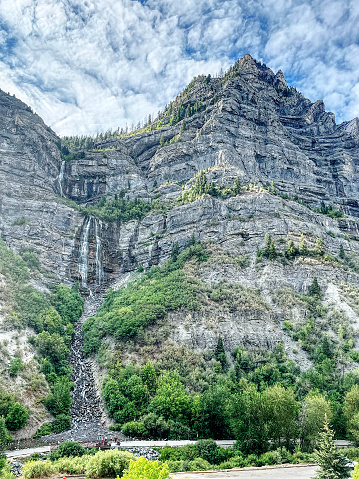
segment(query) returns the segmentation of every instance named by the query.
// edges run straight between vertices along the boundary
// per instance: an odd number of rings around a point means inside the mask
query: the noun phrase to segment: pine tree
[[[321,294],[320,286],[319,285],[316,277],[315,276],[309,290],[309,295],[315,297],[320,298]]]
[[[299,246],[299,253],[304,256],[306,256],[308,254],[308,250],[304,235],[302,234],[300,239]]]
[[[178,242],[175,242],[172,246],[171,254],[171,258],[174,263],[177,260],[179,252],[179,247]]]
[[[273,241],[272,240],[270,244],[268,258],[271,260],[275,260],[277,257],[277,252]]]
[[[319,255],[323,255],[324,253],[324,246],[322,241],[321,238],[317,238],[316,240],[315,249],[315,253]]]
[[[341,259],[345,259],[345,254],[344,249],[342,244],[340,244],[339,255],[339,256]]]
[[[292,259],[297,255],[298,251],[294,244],[292,240],[291,239],[288,243],[288,247],[286,251],[285,252],[285,256],[290,259]]]
[[[272,242],[271,235],[270,237],[269,233],[267,233],[265,234],[264,243],[264,256],[269,257],[269,252],[270,246]]]
[[[237,195],[241,194],[241,183],[239,178],[237,177],[234,182],[232,189],[234,194]]]
[[[228,363],[224,347],[223,342],[221,336],[219,336],[216,348],[214,355],[218,362],[219,361],[221,363],[223,371],[224,370],[227,368],[228,364]]]
[[[323,430],[319,435],[318,443],[318,447],[315,451],[315,459],[320,469],[317,472],[315,477],[319,479],[346,479],[350,477],[350,468],[346,465],[347,461],[344,455],[335,445],[333,437],[334,437],[334,433],[329,426],[326,414]]]

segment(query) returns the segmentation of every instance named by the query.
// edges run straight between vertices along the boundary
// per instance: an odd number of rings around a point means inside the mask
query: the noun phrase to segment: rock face
[[[20,101],[0,91],[0,235],[17,253],[29,249],[37,254],[44,269],[37,285],[40,289],[52,282],[80,281],[83,291],[104,290],[120,275],[158,264],[167,259],[175,242],[181,247],[194,235],[197,240],[215,243],[232,255],[249,258],[247,266],[241,270],[215,265],[200,272],[203,279],[209,283],[225,279],[248,288],[257,288],[272,312],[266,319],[254,310],[229,314],[207,313],[170,314],[171,339],[197,350],[213,348],[219,331],[226,332],[225,348],[231,350],[237,344],[271,347],[282,340],[290,351],[293,346],[281,327],[284,317],[273,301],[273,292],[287,288],[305,294],[314,276],[320,277],[328,303],[339,300],[352,321],[359,321],[357,314],[338,291],[340,282],[359,286],[359,278],[354,270],[346,270],[332,263],[298,262],[291,266],[272,263],[258,266],[255,261],[258,248],[262,248],[265,234],[270,233],[279,251],[289,239],[298,244],[302,233],[311,248],[320,237],[327,253],[336,257],[341,245],[346,255],[356,258],[359,253],[359,118],[336,125],[334,115],[326,111],[322,99],[312,103],[293,88],[288,88],[282,71],[275,73],[246,54],[223,78],[198,77],[172,102],[159,119],[161,123],[139,133],[98,143],[95,150],[85,152],[84,158],[65,161],[61,158],[58,137]],[[123,190],[128,199],[157,200],[161,203],[141,220],[109,222],[81,213],[74,203],[94,206],[103,194],[112,197]],[[248,187],[244,194],[226,199],[205,196],[187,204],[175,203],[183,188],[190,188],[197,173],[206,169],[207,180],[219,186],[233,183],[236,177]],[[317,207],[322,201],[347,215],[338,219],[319,214],[306,206]],[[71,358],[73,365],[84,364],[79,351],[81,344],[78,327]],[[81,389],[96,397],[91,378],[82,374],[81,367],[77,379],[87,386]],[[305,353],[299,352],[302,368],[309,366]],[[87,411],[80,408],[80,415],[87,418]]]
[[[178,196],[181,184],[188,182],[199,170],[218,167],[214,180],[217,184],[230,182],[238,175],[243,183],[274,183],[279,192],[295,196],[309,204],[316,205],[323,200],[353,216],[358,216],[359,191],[357,158],[359,153],[358,118],[337,126],[333,114],[326,112],[322,100],[312,103],[293,88],[288,88],[282,72],[275,73],[246,54],[224,78],[197,77],[173,103],[173,113],[180,107],[186,110],[201,101],[201,108],[177,124],[170,125],[171,112],[167,109],[161,119],[163,128],[96,144],[97,148],[115,148],[105,151],[86,152],[85,158],[71,161],[61,161],[57,137],[26,105],[2,92],[0,96],[0,192],[1,236],[16,250],[32,246],[38,254],[43,265],[53,271],[63,280],[81,279],[81,234],[85,219],[60,197],[66,197],[79,202],[96,202],[100,196],[126,190],[128,198],[138,197],[148,200],[155,194],[164,200]],[[211,217],[222,224],[227,214],[235,214],[239,206],[211,199],[173,209],[166,215],[149,215],[141,222],[122,224],[91,224],[89,234],[89,283],[102,282],[96,274],[96,227],[102,242],[101,253],[105,279],[116,278],[119,272],[157,263],[166,258],[173,238],[181,230],[181,236],[191,235],[199,216],[209,222]],[[356,224],[346,222],[341,227],[356,235]],[[177,141],[160,148],[160,143],[181,138]],[[210,235],[208,228],[202,227],[201,237]],[[267,199],[261,198],[256,207],[263,208]],[[226,240],[227,230],[215,234]],[[172,183],[172,187],[158,187],[166,182]]]

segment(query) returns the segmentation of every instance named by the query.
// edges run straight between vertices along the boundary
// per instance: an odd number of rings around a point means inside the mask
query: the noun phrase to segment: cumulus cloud
[[[340,121],[359,115],[359,65],[357,60],[359,51],[359,6],[357,0],[330,0],[318,1],[280,0],[180,0],[0,0],[0,88],[15,94],[30,105],[60,134],[91,134],[120,126],[135,124],[149,114],[156,113],[183,89],[193,76],[203,73],[215,74],[248,52],[275,70],[282,69],[291,84],[296,86],[312,100],[323,98],[328,109],[333,110]]]

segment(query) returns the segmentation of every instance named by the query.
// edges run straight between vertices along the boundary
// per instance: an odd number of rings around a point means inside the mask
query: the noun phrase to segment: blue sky
[[[135,124],[149,114],[155,113],[178,94],[195,75],[220,72],[246,53],[264,62],[275,71],[281,68],[290,84],[295,86],[313,101],[323,98],[327,109],[336,113],[337,123],[359,115],[359,0],[317,0],[309,1],[287,0],[17,0],[0,0],[0,88],[15,95],[27,103],[59,134],[91,134],[120,126]]]

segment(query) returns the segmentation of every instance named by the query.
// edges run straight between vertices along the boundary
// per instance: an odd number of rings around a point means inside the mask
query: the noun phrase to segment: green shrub
[[[222,457],[221,450],[214,440],[210,439],[203,439],[196,442],[195,445],[198,452],[198,456],[209,462],[211,464],[218,464],[222,461]]]
[[[54,288],[52,297],[51,302],[60,315],[65,325],[69,323],[74,324],[79,319],[83,312],[83,308],[84,302],[83,298],[79,294],[77,285],[73,286],[71,289],[64,285],[59,285]]]
[[[85,468],[85,474],[92,478],[97,478],[108,477],[115,478],[117,475],[122,476],[123,471],[129,467],[130,461],[133,457],[133,455],[129,453],[124,451],[114,450],[109,450],[107,451],[100,451],[90,458]]]
[[[141,457],[137,460],[131,460],[129,465],[129,469],[124,472],[123,477],[125,479],[167,479],[169,474],[169,468],[166,463],[160,464],[156,461],[147,460],[145,457]]]
[[[160,455],[159,460],[163,462],[166,461],[179,461],[182,459],[187,459],[191,461],[199,457],[198,449],[192,444],[179,447],[174,447],[166,446],[160,449]]]
[[[258,460],[258,464],[259,466],[270,465],[281,464],[282,460],[282,458],[280,452],[276,451],[269,451],[260,455]]]
[[[12,224],[14,226],[20,226],[29,224],[29,220],[23,216],[15,219]]]
[[[41,479],[44,477],[50,477],[57,472],[55,467],[49,459],[45,461],[29,461],[25,463],[22,472],[22,476],[26,479]]]
[[[41,265],[41,264],[37,256],[34,252],[30,251],[26,251],[21,254],[22,259],[26,262],[27,266],[32,270],[39,269]]]
[[[350,447],[352,448],[346,448],[345,450],[345,454],[348,459],[355,461],[353,460],[358,461],[359,455],[359,448],[355,447]]]
[[[29,414],[27,410],[23,406],[18,403],[13,403],[10,407],[7,415],[5,419],[6,427],[11,431],[16,431],[20,429],[26,425]]]
[[[45,404],[49,411],[55,416],[62,414],[68,415],[71,402],[70,394],[73,383],[65,376],[60,376],[62,377],[57,377],[52,387],[52,393],[45,399]]]
[[[168,461],[167,462],[168,466],[171,473],[181,472],[185,470],[184,467],[184,461],[182,460],[170,460]]]
[[[83,456],[86,452],[85,448],[77,442],[73,441],[66,441],[62,443],[61,443],[57,449],[51,453],[50,458],[52,460],[54,460],[65,457],[78,457]]]
[[[203,471],[212,469],[211,464],[207,461],[203,459],[200,457],[199,457],[191,461],[190,462],[190,470],[193,471]]]
[[[1,453],[0,455],[0,475],[1,479],[16,479],[16,476],[12,473],[10,471],[11,464],[10,461],[8,461],[7,462],[6,457],[2,457]]]
[[[54,467],[57,472],[63,474],[80,474],[84,472],[87,464],[90,460],[90,456],[86,455],[81,456],[83,457],[63,457],[56,460],[53,464]]]
[[[125,436],[142,438],[147,436],[148,432],[145,426],[142,422],[138,422],[133,421],[125,423],[122,427],[122,432]]]
[[[245,461],[243,455],[237,455],[233,457],[232,457],[227,461],[220,463],[218,467],[220,469],[229,469],[239,467],[244,467],[245,465]]]
[[[70,429],[71,425],[71,421],[70,416],[64,414],[60,414],[52,421],[51,425],[51,429],[53,433],[59,433],[65,430]]]
[[[41,436],[49,435],[52,431],[51,427],[51,423],[45,423],[37,430],[34,436],[36,438],[43,437]]]
[[[11,359],[9,367],[9,373],[11,377],[13,377],[17,376],[18,373],[22,366],[22,362],[21,358],[14,358],[12,359]]]
[[[108,222],[113,222],[117,221],[126,222],[133,220],[140,220],[151,210],[152,204],[137,198],[134,200],[127,200],[123,198],[122,193],[119,196],[116,194],[114,199],[106,199],[106,197],[102,197],[96,206],[83,207],[79,207],[79,209],[83,214],[95,216]]]
[[[245,458],[244,462],[244,466],[247,467],[257,466],[258,464],[258,456],[255,455],[255,454],[251,454],[246,457]]]

